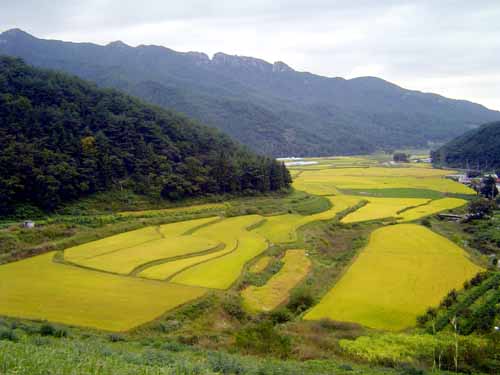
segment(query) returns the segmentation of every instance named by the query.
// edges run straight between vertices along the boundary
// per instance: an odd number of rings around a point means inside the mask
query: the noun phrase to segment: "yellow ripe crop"
[[[141,265],[157,260],[171,258],[208,251],[219,246],[216,241],[195,236],[182,236],[182,234],[214,221],[216,218],[212,217],[169,224],[159,227],[150,227],[113,236],[65,250],[65,260],[72,263],[95,269],[122,274],[128,274]]]
[[[332,204],[332,206],[329,210],[316,214],[304,216],[295,214],[287,214],[267,217],[266,222],[255,229],[255,232],[259,233],[270,241],[276,243],[292,242],[297,240],[296,232],[298,228],[309,223],[316,221],[330,220],[336,217],[336,215],[345,210],[358,204],[363,198],[354,196],[339,195],[332,197],[328,197]]]
[[[168,238],[170,236],[179,236],[184,235],[189,232],[189,233],[198,229],[206,225],[214,223],[221,218],[218,217],[207,217],[209,218],[204,218],[184,221],[167,224],[162,225],[158,228],[161,235]]]
[[[218,243],[214,241],[194,236],[174,236],[170,237],[141,244],[141,245],[126,248],[103,255],[93,257],[89,259],[80,260],[76,263],[83,266],[115,273],[124,274],[128,274],[138,267],[145,264],[162,259],[166,259],[196,254],[196,253],[207,252],[217,247]]]
[[[150,279],[163,280],[167,280],[184,270],[185,270],[199,263],[205,262],[211,259],[217,258],[230,253],[236,249],[237,243],[236,241],[226,246],[221,250],[211,252],[207,254],[190,257],[182,259],[174,260],[148,267],[141,271],[138,276]]]
[[[445,193],[470,194],[474,194],[473,190],[463,185],[451,180],[443,178],[443,176],[453,171],[416,167],[396,168],[368,167],[370,168],[333,168],[318,170],[311,170],[303,171],[294,181],[294,187],[298,190],[302,190],[312,194],[325,195],[338,194],[338,190],[347,189],[371,189],[408,188],[434,190]]]
[[[260,258],[249,268],[249,272],[254,273],[260,273],[266,269],[270,263],[272,258],[269,256],[264,256]]]
[[[372,328],[396,330],[407,328],[415,324],[417,316],[423,314],[428,307],[437,305],[451,289],[461,287],[464,281],[469,279],[482,269],[469,260],[465,251],[447,239],[422,226],[411,224],[401,224],[384,227],[376,230],[372,233],[369,243],[346,273],[324,297],[320,303],[314,307],[305,315],[305,319],[312,320],[327,318],[334,320],[359,323]]]
[[[151,241],[158,240],[162,238],[156,227],[147,227],[142,229],[127,232],[112,236],[106,238],[70,248],[65,250],[65,259],[71,262],[77,262],[97,256],[121,250],[125,247],[130,247],[140,245]]]
[[[266,250],[268,246],[264,238],[252,232],[238,235],[238,244],[236,250],[224,256],[193,266],[173,277],[170,281],[187,285],[200,286],[208,288],[227,289],[238,279],[246,263]]]
[[[124,331],[145,323],[159,317],[167,311],[201,296],[205,293],[205,289],[113,275],[52,262],[54,253],[47,254],[0,266],[0,314],[29,319],[49,320],[71,325],[91,327],[111,331]]]
[[[468,202],[462,199],[452,198],[445,198],[432,201],[428,204],[405,211],[400,214],[400,221],[404,222],[411,221],[430,215],[443,211],[453,209],[464,205]]]
[[[207,254],[174,261],[153,266],[142,271],[138,276],[157,279],[167,279],[173,276],[172,281],[179,283],[224,289],[230,286],[239,276],[246,262],[258,255],[267,248],[267,244],[263,238],[252,232],[248,232],[247,228],[259,223],[263,218],[258,215],[249,215],[225,219],[200,228],[192,234],[197,237],[220,242],[226,245],[224,249]]]
[[[393,217],[397,217],[399,212],[404,209],[410,207],[418,206],[429,202],[429,199],[409,198],[390,198],[368,197],[363,197],[364,200],[369,201],[366,205],[355,211],[349,214],[340,221],[343,223],[349,223],[373,220]]]
[[[288,250],[282,260],[284,264],[280,271],[276,274],[263,286],[259,287],[251,286],[242,291],[242,294],[246,308],[252,311],[269,311],[274,309],[288,299],[290,291],[302,280],[306,277],[310,269],[311,263],[304,250]]]

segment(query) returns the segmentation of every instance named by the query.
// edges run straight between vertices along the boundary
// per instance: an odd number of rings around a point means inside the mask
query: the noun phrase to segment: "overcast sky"
[[[180,51],[222,52],[257,57],[273,62],[281,59],[295,69],[328,76],[354,77],[371,75],[383,78],[404,87],[477,102],[500,111],[500,0],[299,0],[142,0],[0,0],[0,30],[18,27],[39,37],[75,41],[87,41],[103,44],[119,39],[130,45],[149,44],[162,45]]]

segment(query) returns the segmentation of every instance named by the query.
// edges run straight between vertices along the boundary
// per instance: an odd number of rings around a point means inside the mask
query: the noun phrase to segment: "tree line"
[[[28,203],[49,211],[64,202],[97,192],[114,188],[131,189],[138,193],[151,194],[174,200],[200,195],[234,193],[241,194],[276,191],[289,188],[291,177],[285,166],[271,158],[255,154],[214,129],[202,126],[181,115],[149,105],[116,91],[99,89],[94,85],[65,74],[33,68],[16,58],[0,57],[0,214],[10,214],[18,203]]]

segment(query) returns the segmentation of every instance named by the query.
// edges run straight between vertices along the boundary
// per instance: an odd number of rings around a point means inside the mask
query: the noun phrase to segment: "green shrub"
[[[0,340],[17,341],[17,337],[13,329],[12,329],[5,327],[0,327]]]
[[[424,226],[430,228],[432,227],[432,225],[429,219],[427,218],[423,218],[425,219],[422,219],[420,223]]]
[[[39,333],[43,336],[51,336],[60,338],[65,337],[67,337],[68,333],[66,329],[59,327],[53,325],[49,323],[45,323],[40,326]]]
[[[271,321],[275,324],[281,324],[289,321],[293,319],[293,315],[291,311],[289,309],[285,308],[281,308],[276,310],[275,310],[270,313],[270,317]]]
[[[315,301],[312,291],[306,288],[300,288],[293,291],[290,297],[289,303],[287,305],[288,309],[293,312],[299,314],[305,311],[314,305]]]
[[[125,339],[122,335],[114,333],[108,336],[108,340],[111,342],[118,342],[125,341]]]
[[[222,308],[231,316],[240,321],[244,320],[248,316],[242,306],[242,297],[239,295],[228,295],[222,302]]]
[[[265,321],[249,326],[239,331],[236,335],[236,346],[245,352],[251,354],[267,354],[282,358],[286,358],[290,355],[292,346],[290,337],[285,335],[281,335],[275,328],[271,322],[267,321]]]

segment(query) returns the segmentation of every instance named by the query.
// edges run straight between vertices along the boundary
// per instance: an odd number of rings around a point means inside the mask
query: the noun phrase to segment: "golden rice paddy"
[[[0,294],[2,298],[0,305],[0,314],[4,315],[29,319],[47,320],[77,326],[84,326],[113,331],[125,331],[159,317],[167,311],[200,297],[205,293],[205,289],[113,275],[84,269],[53,262],[54,252],[0,266]]]
[[[416,324],[416,317],[424,312],[428,307],[437,305],[452,288],[460,288],[465,280],[469,279],[482,269],[469,260],[465,251],[447,239],[422,226],[411,224],[400,224],[381,228],[374,231],[367,246],[338,282],[325,296],[319,304],[314,307],[305,315],[305,319],[314,320],[325,318],[340,321],[359,323],[366,326],[379,329],[400,330]]]
[[[427,204],[422,206],[413,208],[403,212],[399,215],[400,217],[400,221],[405,222],[411,221],[443,211],[452,209],[460,207],[468,203],[465,200],[456,198],[444,198],[442,199],[434,200]]]
[[[413,167],[399,168],[367,167],[369,168],[336,168],[316,170],[304,170],[294,181],[293,186],[298,190],[302,190],[312,194],[323,195],[330,195],[339,194],[339,190],[360,189],[387,189],[404,188],[425,189],[438,191],[443,193],[466,194],[476,194],[473,190],[457,182],[442,177],[452,171]]]

